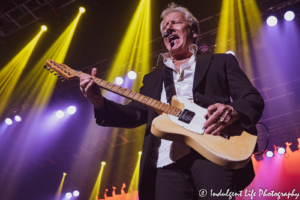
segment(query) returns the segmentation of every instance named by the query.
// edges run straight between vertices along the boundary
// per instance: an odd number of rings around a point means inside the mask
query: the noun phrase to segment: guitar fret
[[[134,100],[136,100],[142,95],[137,93],[136,93],[133,97]]]
[[[122,93],[126,90],[125,89],[121,87],[116,91],[120,94],[124,94]],[[119,92],[119,90],[120,90],[120,91]]]
[[[154,100],[155,99],[149,98],[147,102],[145,103],[148,105],[150,105]],[[149,102],[150,101],[152,102]]]
[[[165,103],[161,103],[161,107],[158,108],[162,111],[164,111],[164,110],[166,106],[166,104]]]
[[[124,96],[128,96],[130,94],[131,90],[125,89],[125,91],[123,93]]]
[[[133,97],[138,93],[136,93],[132,91],[131,90],[128,96],[129,98],[133,99]]]
[[[160,106],[161,102],[158,101],[155,103],[154,107],[158,109],[158,107]],[[155,106],[156,106],[156,107]]]
[[[168,111],[170,108],[169,104],[168,106],[167,104],[164,110],[165,112],[169,112]]]
[[[115,86],[115,85],[111,83],[109,83],[108,86],[105,87],[110,90]]]
[[[102,80],[100,84],[99,84],[101,87],[106,88],[106,84],[107,85],[110,83],[104,80],[103,81]]]
[[[171,106],[169,113],[169,114],[173,114],[173,113],[175,109],[175,107]]]
[[[144,95],[141,95],[137,100],[141,102],[143,102],[143,101],[145,97]]]
[[[172,113],[172,115],[176,115],[176,114],[178,110],[178,108],[174,107],[174,109]]]
[[[120,89],[120,86],[114,85],[111,89],[111,91],[116,92]],[[118,87],[119,87],[119,88],[118,89]],[[116,88],[117,88],[117,89],[116,90]]]

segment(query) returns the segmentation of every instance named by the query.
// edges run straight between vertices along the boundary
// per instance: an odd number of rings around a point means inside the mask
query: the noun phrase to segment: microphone
[[[163,37],[168,37],[169,35],[170,34],[166,31],[165,33],[164,31]]]

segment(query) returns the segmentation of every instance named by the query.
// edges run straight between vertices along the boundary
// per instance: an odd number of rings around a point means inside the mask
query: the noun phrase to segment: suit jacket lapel
[[[200,83],[204,77],[210,65],[211,59],[212,59],[212,55],[202,54],[204,55],[198,55],[196,58],[196,65],[194,77],[193,88],[193,93],[195,89]]]

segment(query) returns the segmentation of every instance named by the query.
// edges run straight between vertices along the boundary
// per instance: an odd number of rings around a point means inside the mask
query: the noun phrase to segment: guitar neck
[[[96,84],[102,88],[112,92],[129,99],[132,100],[136,101],[144,105],[152,108],[158,112],[159,113],[165,113],[173,115],[177,117],[178,117],[181,112],[181,109],[175,107],[146,96],[132,91],[130,90],[114,84],[99,78],[92,76],[92,77]],[[83,74],[85,73],[81,72],[78,76],[79,77]]]

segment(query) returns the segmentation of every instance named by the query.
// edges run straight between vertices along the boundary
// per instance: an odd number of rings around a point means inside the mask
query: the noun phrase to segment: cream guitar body
[[[165,139],[184,143],[188,145],[207,159],[219,165],[234,169],[242,168],[247,164],[254,150],[257,138],[257,136],[248,133],[236,126],[230,126],[228,133],[221,136],[217,136],[204,133],[202,128],[205,121],[204,115],[207,113],[206,109],[199,106],[182,97],[174,96],[172,100],[172,106],[182,109],[182,114],[178,117],[164,113],[153,120],[151,130],[152,133],[157,137]]]

